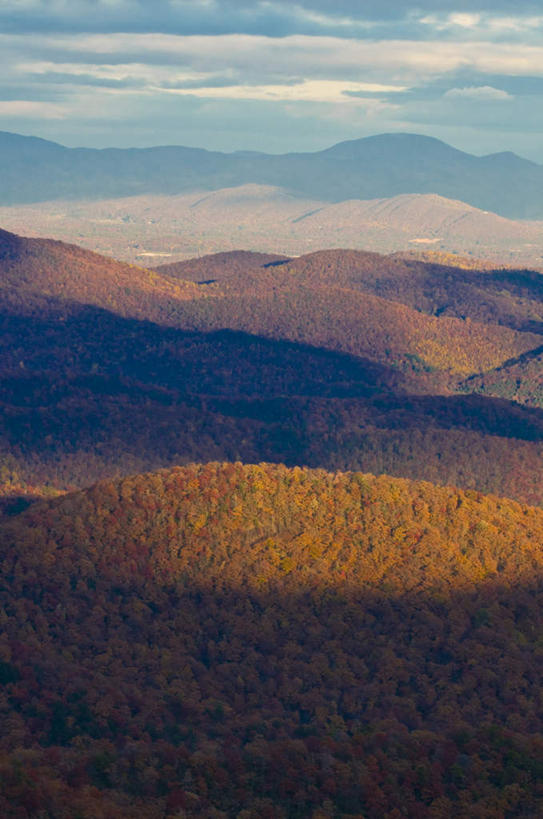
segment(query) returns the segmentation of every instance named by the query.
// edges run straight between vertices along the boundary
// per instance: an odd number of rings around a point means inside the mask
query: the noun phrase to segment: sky
[[[44,137],[68,146],[121,147],[177,144],[225,151],[258,150],[272,153],[319,150],[343,140],[397,131],[427,134],[479,155],[508,149],[543,164],[543,3],[505,0],[423,0],[413,5],[407,0],[171,0],[0,0],[0,130]]]

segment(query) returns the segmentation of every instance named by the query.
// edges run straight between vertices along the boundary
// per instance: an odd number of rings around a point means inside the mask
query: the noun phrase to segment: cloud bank
[[[294,4],[273,0],[156,0],[152,3],[136,0],[6,0],[0,4],[0,128],[45,136],[67,144],[110,145],[182,143],[220,149],[253,148],[267,150],[318,149],[332,142],[380,131],[417,130],[441,137],[464,149],[480,152],[509,148],[543,160],[541,144],[543,72],[543,17],[539,2],[456,2],[453,8],[443,0],[423,0],[414,6],[395,0],[360,2],[356,0],[299,0]]]

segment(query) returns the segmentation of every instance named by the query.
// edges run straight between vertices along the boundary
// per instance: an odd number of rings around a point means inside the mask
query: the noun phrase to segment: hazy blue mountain
[[[479,157],[460,151],[434,138],[413,134],[387,134],[339,143],[321,152],[274,155],[245,151],[228,154],[193,148],[171,146],[141,149],[71,149],[45,140],[0,132],[0,204],[9,205],[60,199],[92,199],[148,193],[171,194],[194,190],[212,190],[250,183],[281,186],[298,195],[334,202],[350,199],[374,199],[409,193],[435,193],[513,218],[543,218],[543,167],[508,152]]]

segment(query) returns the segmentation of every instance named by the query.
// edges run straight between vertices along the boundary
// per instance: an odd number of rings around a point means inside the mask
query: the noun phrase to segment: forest
[[[267,461],[332,469],[358,469],[477,489],[537,504],[543,500],[542,440],[543,418],[537,369],[543,337],[539,334],[542,292],[536,274],[517,275],[516,291],[508,271],[475,270],[355,251],[327,251],[295,259],[252,253],[227,253],[186,262],[153,273],[58,242],[24,239],[4,232],[0,238],[1,413],[0,436],[2,505],[43,494],[86,486],[96,480],[196,461],[217,460]],[[438,293],[436,281],[440,278],[443,291],[432,307],[422,294]],[[483,321],[492,302],[493,324]]]
[[[299,817],[356,816],[477,817],[538,816],[543,806],[541,708],[541,592],[543,511],[491,496],[360,473],[331,473],[278,466],[210,463],[98,483],[94,488],[35,505],[2,525],[2,715],[4,727],[0,766],[3,816],[33,816],[38,808],[54,816],[189,816]]]
[[[542,635],[543,540],[543,291],[538,273],[470,264],[453,267],[450,258],[328,250],[296,258],[247,252],[221,253],[147,271],[59,242],[1,233],[0,244],[0,815],[15,819],[180,819],[190,817],[250,819],[450,819],[505,819],[543,815]]]

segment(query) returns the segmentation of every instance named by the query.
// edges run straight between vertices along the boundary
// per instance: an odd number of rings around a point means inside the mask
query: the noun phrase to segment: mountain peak
[[[434,137],[407,132],[399,132],[395,133],[387,133],[341,142],[321,152],[335,157],[356,158],[362,155],[371,155],[377,157],[383,156],[390,152],[400,152],[403,158],[421,154],[427,157],[443,158],[453,156],[471,158],[471,155],[461,151]]]

